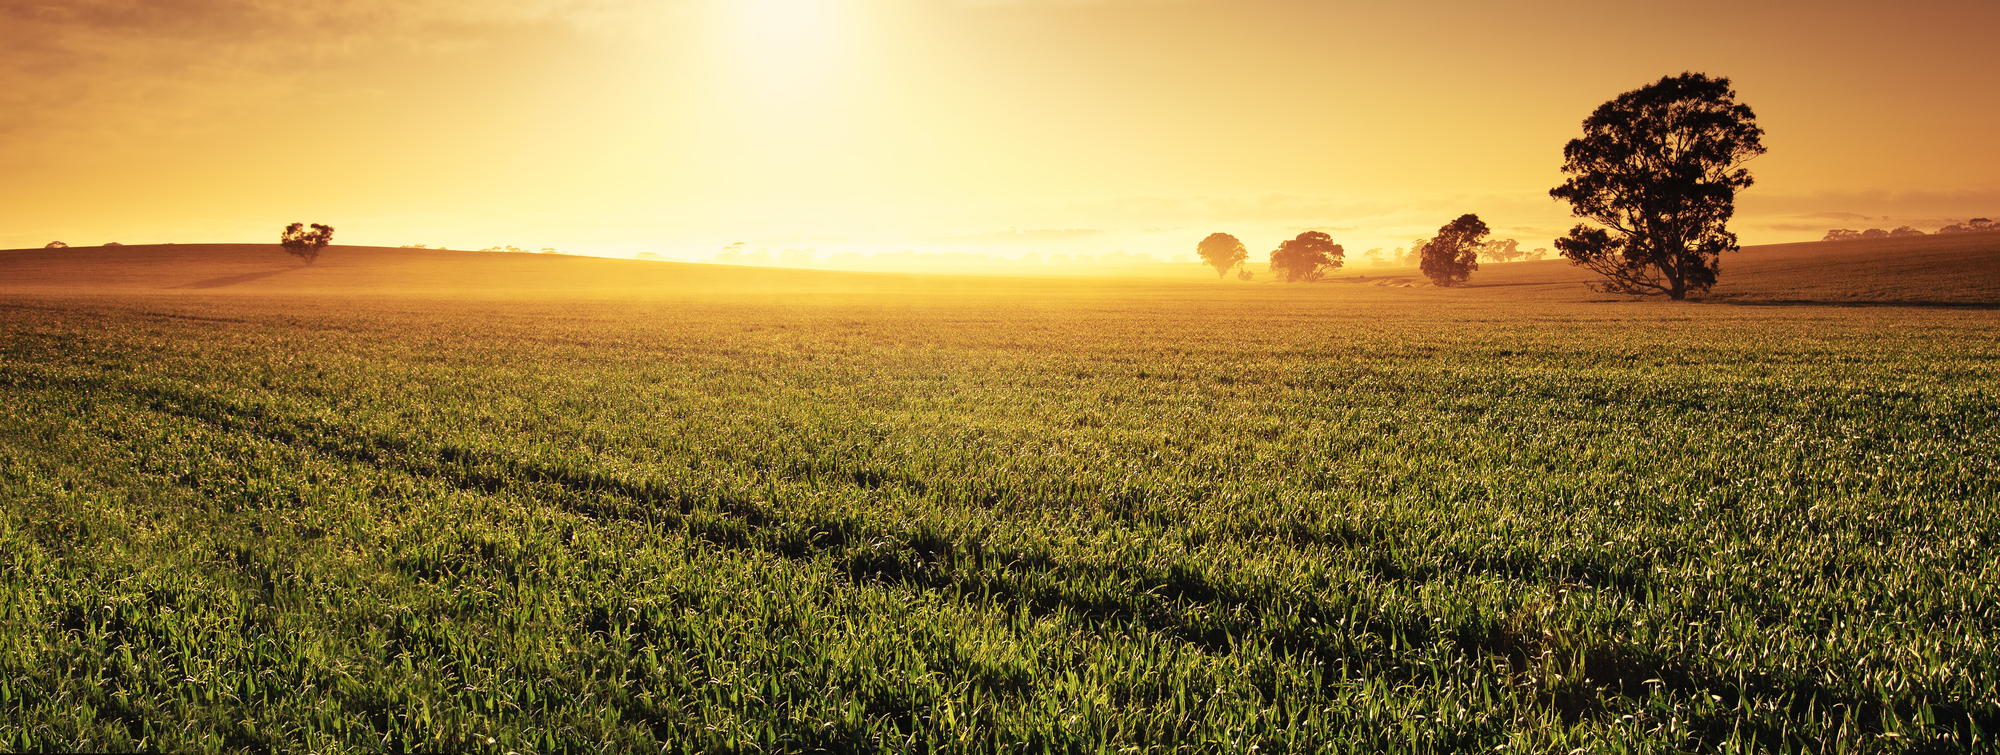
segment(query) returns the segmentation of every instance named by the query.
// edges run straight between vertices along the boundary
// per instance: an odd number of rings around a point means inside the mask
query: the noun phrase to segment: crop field
[[[621,752],[1953,752],[1993,748],[2000,711],[2000,309],[1897,293],[1904,306],[1798,306],[1602,301],[1568,280],[1443,291],[1381,286],[829,277],[849,290],[726,295],[458,296],[263,289],[247,266],[182,277],[247,284],[98,292],[8,289],[0,307],[0,749]]]

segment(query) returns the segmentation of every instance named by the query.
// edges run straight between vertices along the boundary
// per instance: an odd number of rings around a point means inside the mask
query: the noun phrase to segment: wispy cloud
[[[2000,185],[1981,188],[1947,191],[1918,190],[1912,191],[1875,190],[1780,194],[1752,190],[1739,198],[1739,207],[1744,213],[1838,219],[1863,220],[1871,217],[1914,216],[1935,217],[1962,215],[2000,214]]]
[[[1014,230],[990,232],[912,237],[911,241],[920,241],[932,243],[1019,243],[1070,240],[1098,236],[1107,232],[1100,229],[1041,229],[1037,230]]]
[[[0,0],[0,81],[9,82],[0,88],[0,135],[35,134],[35,138],[0,139],[0,164],[26,164],[39,158],[5,145],[37,143],[41,154],[89,152],[92,144],[128,144],[130,134],[156,135],[217,129],[249,114],[303,108],[355,94],[322,90],[309,77],[316,70],[390,53],[443,55],[497,43],[508,30],[541,25],[610,25],[609,14],[638,12],[637,0],[582,2],[575,0],[344,0],[338,3],[277,0]]]
[[[1739,200],[1738,227],[1747,240],[1797,241],[1817,237],[1832,229],[1863,230],[1873,228],[1888,230],[1908,226],[1928,232],[1975,217],[2000,217],[2000,187],[1957,191],[1891,191],[1885,190],[1783,194],[1749,193]]]

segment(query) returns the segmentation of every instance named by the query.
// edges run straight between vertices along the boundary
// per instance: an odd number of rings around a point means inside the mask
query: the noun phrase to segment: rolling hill
[[[1182,280],[870,273],[659,262],[566,256],[353,246],[330,246],[315,265],[305,266],[268,244],[171,244],[0,251],[0,292],[411,295],[454,297],[742,297],[1014,294],[1063,295],[1106,289],[1203,289],[1243,285],[1196,274]],[[1724,258],[1721,282],[1706,300],[1726,303],[1945,306],[2000,306],[2000,234],[1752,246]],[[1350,267],[1320,284],[1364,296],[1470,296],[1583,301],[1606,298],[1582,286],[1593,276],[1563,260],[1486,264],[1463,290],[1434,290],[1415,269]]]

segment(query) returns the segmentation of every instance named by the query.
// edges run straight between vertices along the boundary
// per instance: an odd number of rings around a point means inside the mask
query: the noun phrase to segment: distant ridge
[[[315,266],[304,266],[274,244],[163,244],[0,250],[0,293],[52,293],[261,294],[602,297],[709,297],[799,294],[869,295],[882,293],[941,294],[1007,289],[1049,295],[1106,287],[1244,287],[1235,281],[1219,282],[1204,269],[1184,281],[1154,277],[1143,280],[855,272],[629,260],[558,255],[330,245]],[[1723,256],[1721,282],[1704,300],[1717,303],[1972,307],[2000,307],[2000,234],[1950,234],[1917,237],[1754,246]],[[1579,300],[1608,298],[1583,288],[1592,275],[1562,259],[1531,262],[1485,263],[1463,290],[1437,290],[1412,268],[1369,268],[1353,263],[1319,284],[1282,286],[1256,281],[1251,287],[1375,296],[1462,296]]]
[[[2000,233],[1977,233],[1829,242],[1824,241],[1747,247],[1740,254],[1723,257],[1721,281],[1709,299],[1743,304],[1954,305],[2000,306]]]
[[[274,244],[166,244],[0,251],[0,291],[163,293],[478,296],[628,296],[664,292],[784,293],[789,291],[864,292],[888,286],[906,288],[909,275],[848,273],[615,259],[562,255],[336,245],[325,248],[316,264],[306,266]]]

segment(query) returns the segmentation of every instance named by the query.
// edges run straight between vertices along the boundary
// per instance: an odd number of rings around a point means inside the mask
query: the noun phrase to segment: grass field
[[[2000,704],[2000,258],[1993,243],[1946,239],[1926,246],[1772,246],[1725,259],[1724,285],[1708,303],[1629,302],[1584,291],[1564,262],[1489,265],[1467,289],[1397,288],[1407,269],[1309,285],[865,275],[503,255],[333,248],[315,268],[295,270],[267,246],[0,251],[0,749],[846,752],[1950,752],[1992,749]]]

